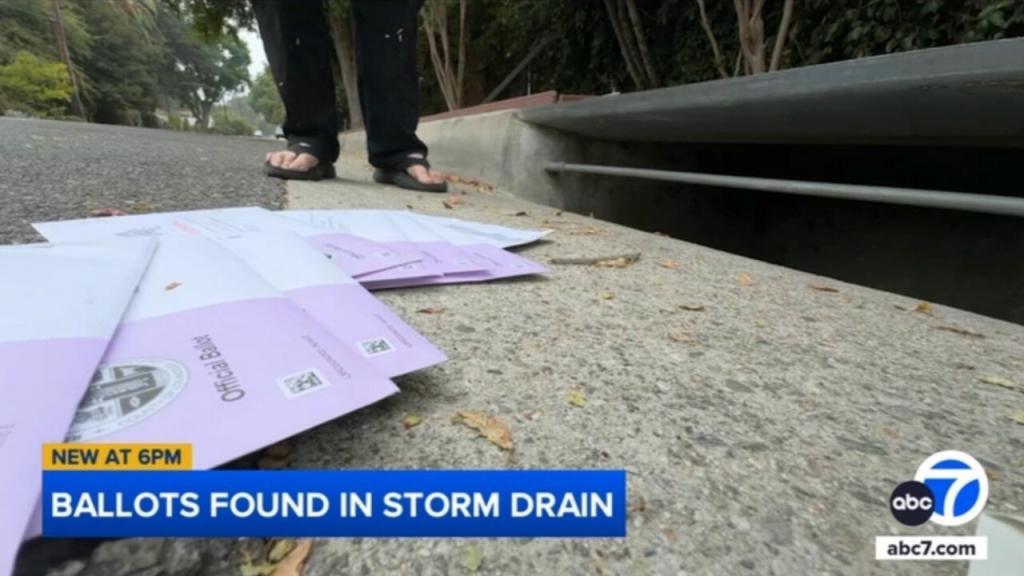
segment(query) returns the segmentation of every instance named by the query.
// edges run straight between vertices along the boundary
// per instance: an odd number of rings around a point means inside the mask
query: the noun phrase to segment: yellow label
[[[81,470],[192,470],[192,446],[188,444],[140,443],[109,444],[87,443],[48,443],[43,445],[43,469],[60,471]]]

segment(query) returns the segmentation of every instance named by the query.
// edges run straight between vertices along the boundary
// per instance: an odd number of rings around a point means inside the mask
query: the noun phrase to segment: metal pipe
[[[558,162],[547,162],[545,171],[557,173],[566,172],[598,175],[628,177],[741,189],[875,202],[957,210],[1024,217],[1024,198],[918,189],[765,178],[677,171],[672,171]]]

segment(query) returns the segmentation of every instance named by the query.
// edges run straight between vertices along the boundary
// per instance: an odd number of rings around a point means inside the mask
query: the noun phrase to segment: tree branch
[[[455,88],[458,104],[461,107],[463,103],[463,94],[464,78],[466,59],[465,43],[466,35],[466,20],[467,4],[466,0],[460,0],[460,22],[459,35],[458,58],[458,68]]]
[[[454,103],[446,76],[445,68],[441,60],[435,36],[435,32],[433,24],[434,14],[432,10],[428,9],[427,13],[423,19],[423,26],[427,37],[430,56],[442,95],[449,110],[455,109]]]
[[[638,86],[639,89],[646,89],[649,85],[649,80],[644,69],[643,69],[635,39],[635,34],[632,33],[628,17],[626,13],[625,0],[618,0],[616,3],[616,14],[625,44],[631,60],[641,82]]]
[[[771,71],[775,71],[779,69],[794,9],[795,0],[785,0],[783,8],[783,13],[776,36],[769,69]]]
[[[653,66],[652,60],[650,56],[646,39],[635,3],[635,0],[625,0],[628,15],[630,19],[638,48],[639,54],[648,78],[650,87],[656,87],[660,85],[660,82]]]
[[[622,57],[628,72],[638,89],[643,89],[644,84],[643,81],[634,65],[625,42],[623,32],[620,28],[616,9],[614,5],[615,0],[604,0],[610,21],[619,46]]]
[[[699,8],[701,26],[705,33],[711,46],[713,52],[715,65],[721,77],[725,78],[729,77],[725,68],[720,48],[707,16],[704,0],[696,0]]]

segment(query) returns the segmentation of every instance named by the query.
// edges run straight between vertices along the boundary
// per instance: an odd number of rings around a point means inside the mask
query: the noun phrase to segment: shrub
[[[27,52],[18,52],[13,62],[0,67],[0,108],[9,107],[35,116],[52,117],[60,117],[66,114],[67,106],[71,99],[71,88],[66,68],[62,63],[43,60]]]

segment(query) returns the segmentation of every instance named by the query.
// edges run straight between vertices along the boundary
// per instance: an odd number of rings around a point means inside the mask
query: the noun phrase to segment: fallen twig
[[[636,252],[624,254],[594,257],[575,257],[553,258],[548,261],[555,265],[574,265],[597,266],[614,266],[620,264],[624,266],[630,264],[639,260],[641,253]]]

